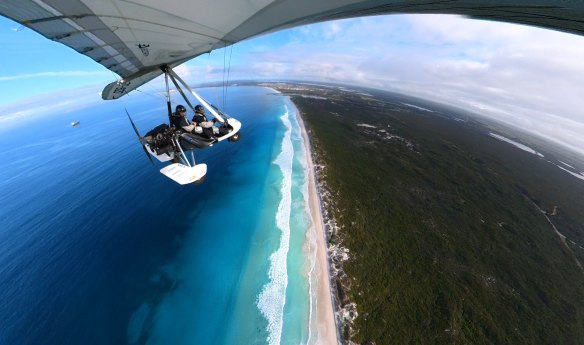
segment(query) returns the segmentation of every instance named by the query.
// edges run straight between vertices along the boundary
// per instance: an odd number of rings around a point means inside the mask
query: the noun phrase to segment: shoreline
[[[301,131],[306,153],[306,158],[308,177],[309,208],[312,222],[309,235],[315,244],[310,253],[314,255],[315,260],[313,269],[310,273],[310,278],[313,283],[311,297],[311,306],[314,317],[311,317],[309,327],[311,336],[309,339],[309,344],[339,344],[336,321],[333,306],[333,298],[330,285],[331,277],[331,273],[328,258],[328,253],[325,230],[322,212],[322,207],[316,186],[314,165],[312,159],[312,151],[308,135],[300,111],[296,111],[297,120]]]

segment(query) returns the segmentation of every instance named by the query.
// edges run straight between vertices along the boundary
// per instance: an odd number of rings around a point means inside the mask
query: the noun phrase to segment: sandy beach
[[[309,204],[313,225],[310,230],[310,234],[313,245],[310,247],[311,251],[310,255],[314,257],[314,267],[311,273],[312,291],[312,315],[310,327],[311,333],[309,344],[338,344],[337,331],[332,302],[330,284],[330,273],[327,255],[327,250],[325,240],[325,235],[320,202],[317,192],[312,159],[310,143],[305,126],[299,112],[298,113],[298,122],[300,125],[307,154],[307,166],[309,173],[309,183],[308,187],[309,199]]]

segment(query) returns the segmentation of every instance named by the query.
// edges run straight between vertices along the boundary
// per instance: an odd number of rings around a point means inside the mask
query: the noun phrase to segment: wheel
[[[239,132],[235,134],[232,137],[228,138],[228,141],[232,142],[236,142],[240,140],[241,136]]]

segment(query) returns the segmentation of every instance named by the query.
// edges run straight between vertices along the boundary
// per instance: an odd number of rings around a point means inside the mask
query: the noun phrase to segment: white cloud
[[[390,15],[343,20],[306,26],[240,43],[235,48],[230,70],[230,80],[259,78],[264,79],[298,79],[349,83],[391,90],[426,98],[475,111],[480,114],[539,135],[584,153],[584,87],[584,37],[519,25],[473,20],[451,15]],[[176,71],[190,84],[211,81],[221,81],[227,75],[223,65],[223,49],[177,67]],[[0,76],[0,80],[8,81],[39,77],[70,77],[108,74],[109,72],[68,71]],[[163,78],[159,78],[140,88],[146,90],[161,90],[164,86]],[[275,37],[285,40],[274,45]]]
[[[324,32],[324,36],[326,39],[330,39],[336,36],[342,30],[340,25],[339,22],[334,21],[336,22],[329,22],[324,24],[325,28]]]
[[[172,69],[176,72],[182,79],[192,76],[192,69],[188,66],[186,64],[182,64],[178,66]]]
[[[97,96],[102,87],[100,84],[91,86],[69,90],[66,98],[62,97],[62,92],[54,92],[37,96],[5,105],[0,105],[0,131],[10,130],[14,126],[33,121],[38,120],[51,114],[54,116],[70,113],[84,108],[89,104],[101,102],[101,97]]]
[[[47,71],[49,72],[44,72],[24,74],[20,74],[9,76],[0,76],[0,81],[11,81],[25,79],[35,78],[58,77],[82,77],[103,76],[107,76],[111,75],[111,72],[105,71]]]
[[[473,20],[469,25],[470,20],[460,16],[454,15],[405,15],[405,19],[410,23],[410,27],[416,38],[419,42],[423,42],[429,44],[439,45],[461,43],[471,43],[479,41],[483,44],[494,45],[510,40],[519,40],[530,35],[530,28],[526,26],[478,20]]]
[[[296,38],[289,44],[267,51],[251,52],[249,57],[254,63],[248,64],[250,75],[271,75],[273,79],[283,78],[306,79],[318,81],[335,81],[387,89],[424,97],[475,111],[483,115],[553,140],[584,153],[584,88],[584,37],[519,25],[473,20],[451,15],[404,15],[352,19],[313,25],[293,30]]]

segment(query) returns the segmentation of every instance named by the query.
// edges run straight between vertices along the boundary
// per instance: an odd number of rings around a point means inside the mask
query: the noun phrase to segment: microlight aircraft
[[[139,140],[150,161],[152,162],[151,155],[161,162],[173,162],[159,171],[181,185],[191,183],[200,183],[204,180],[207,170],[206,164],[196,164],[193,150],[209,147],[226,139],[234,142],[240,140],[240,133],[241,123],[237,120],[226,115],[194,91],[168,66],[162,66],[161,69],[164,73],[166,89],[167,105],[170,126],[165,124],[159,125],[142,137],[126,109],[126,113]],[[217,127],[213,126],[216,131],[217,135],[210,138],[205,135],[202,128],[196,125],[190,133],[176,126],[172,126],[172,109],[169,82],[169,78],[185,102],[194,113],[195,108],[185,93],[183,88],[187,90],[197,99],[201,106],[209,110],[213,117],[213,122],[221,125]],[[190,152],[190,161],[186,152]]]
[[[1,0],[0,13],[54,41],[59,42],[89,57],[120,76],[121,79],[106,86],[101,94],[104,100],[117,99],[164,73],[166,80],[177,81],[205,106],[224,128],[231,129],[230,135],[217,137],[217,142],[226,139],[237,140],[241,125],[237,120],[227,117],[191,90],[172,72],[173,68],[191,59],[219,48],[224,48],[245,39],[286,28],[329,20],[392,13],[431,13],[464,15],[477,19],[494,20],[543,27],[580,35],[584,35],[584,2],[556,0],[349,0],[101,0]],[[169,171],[161,171],[179,183],[195,182],[204,176],[207,168],[189,163],[182,146],[188,147],[188,138],[169,136],[177,147],[167,152],[146,136],[138,135],[147,154],[163,161],[182,160],[174,175]],[[191,178],[177,178],[183,174]]]

